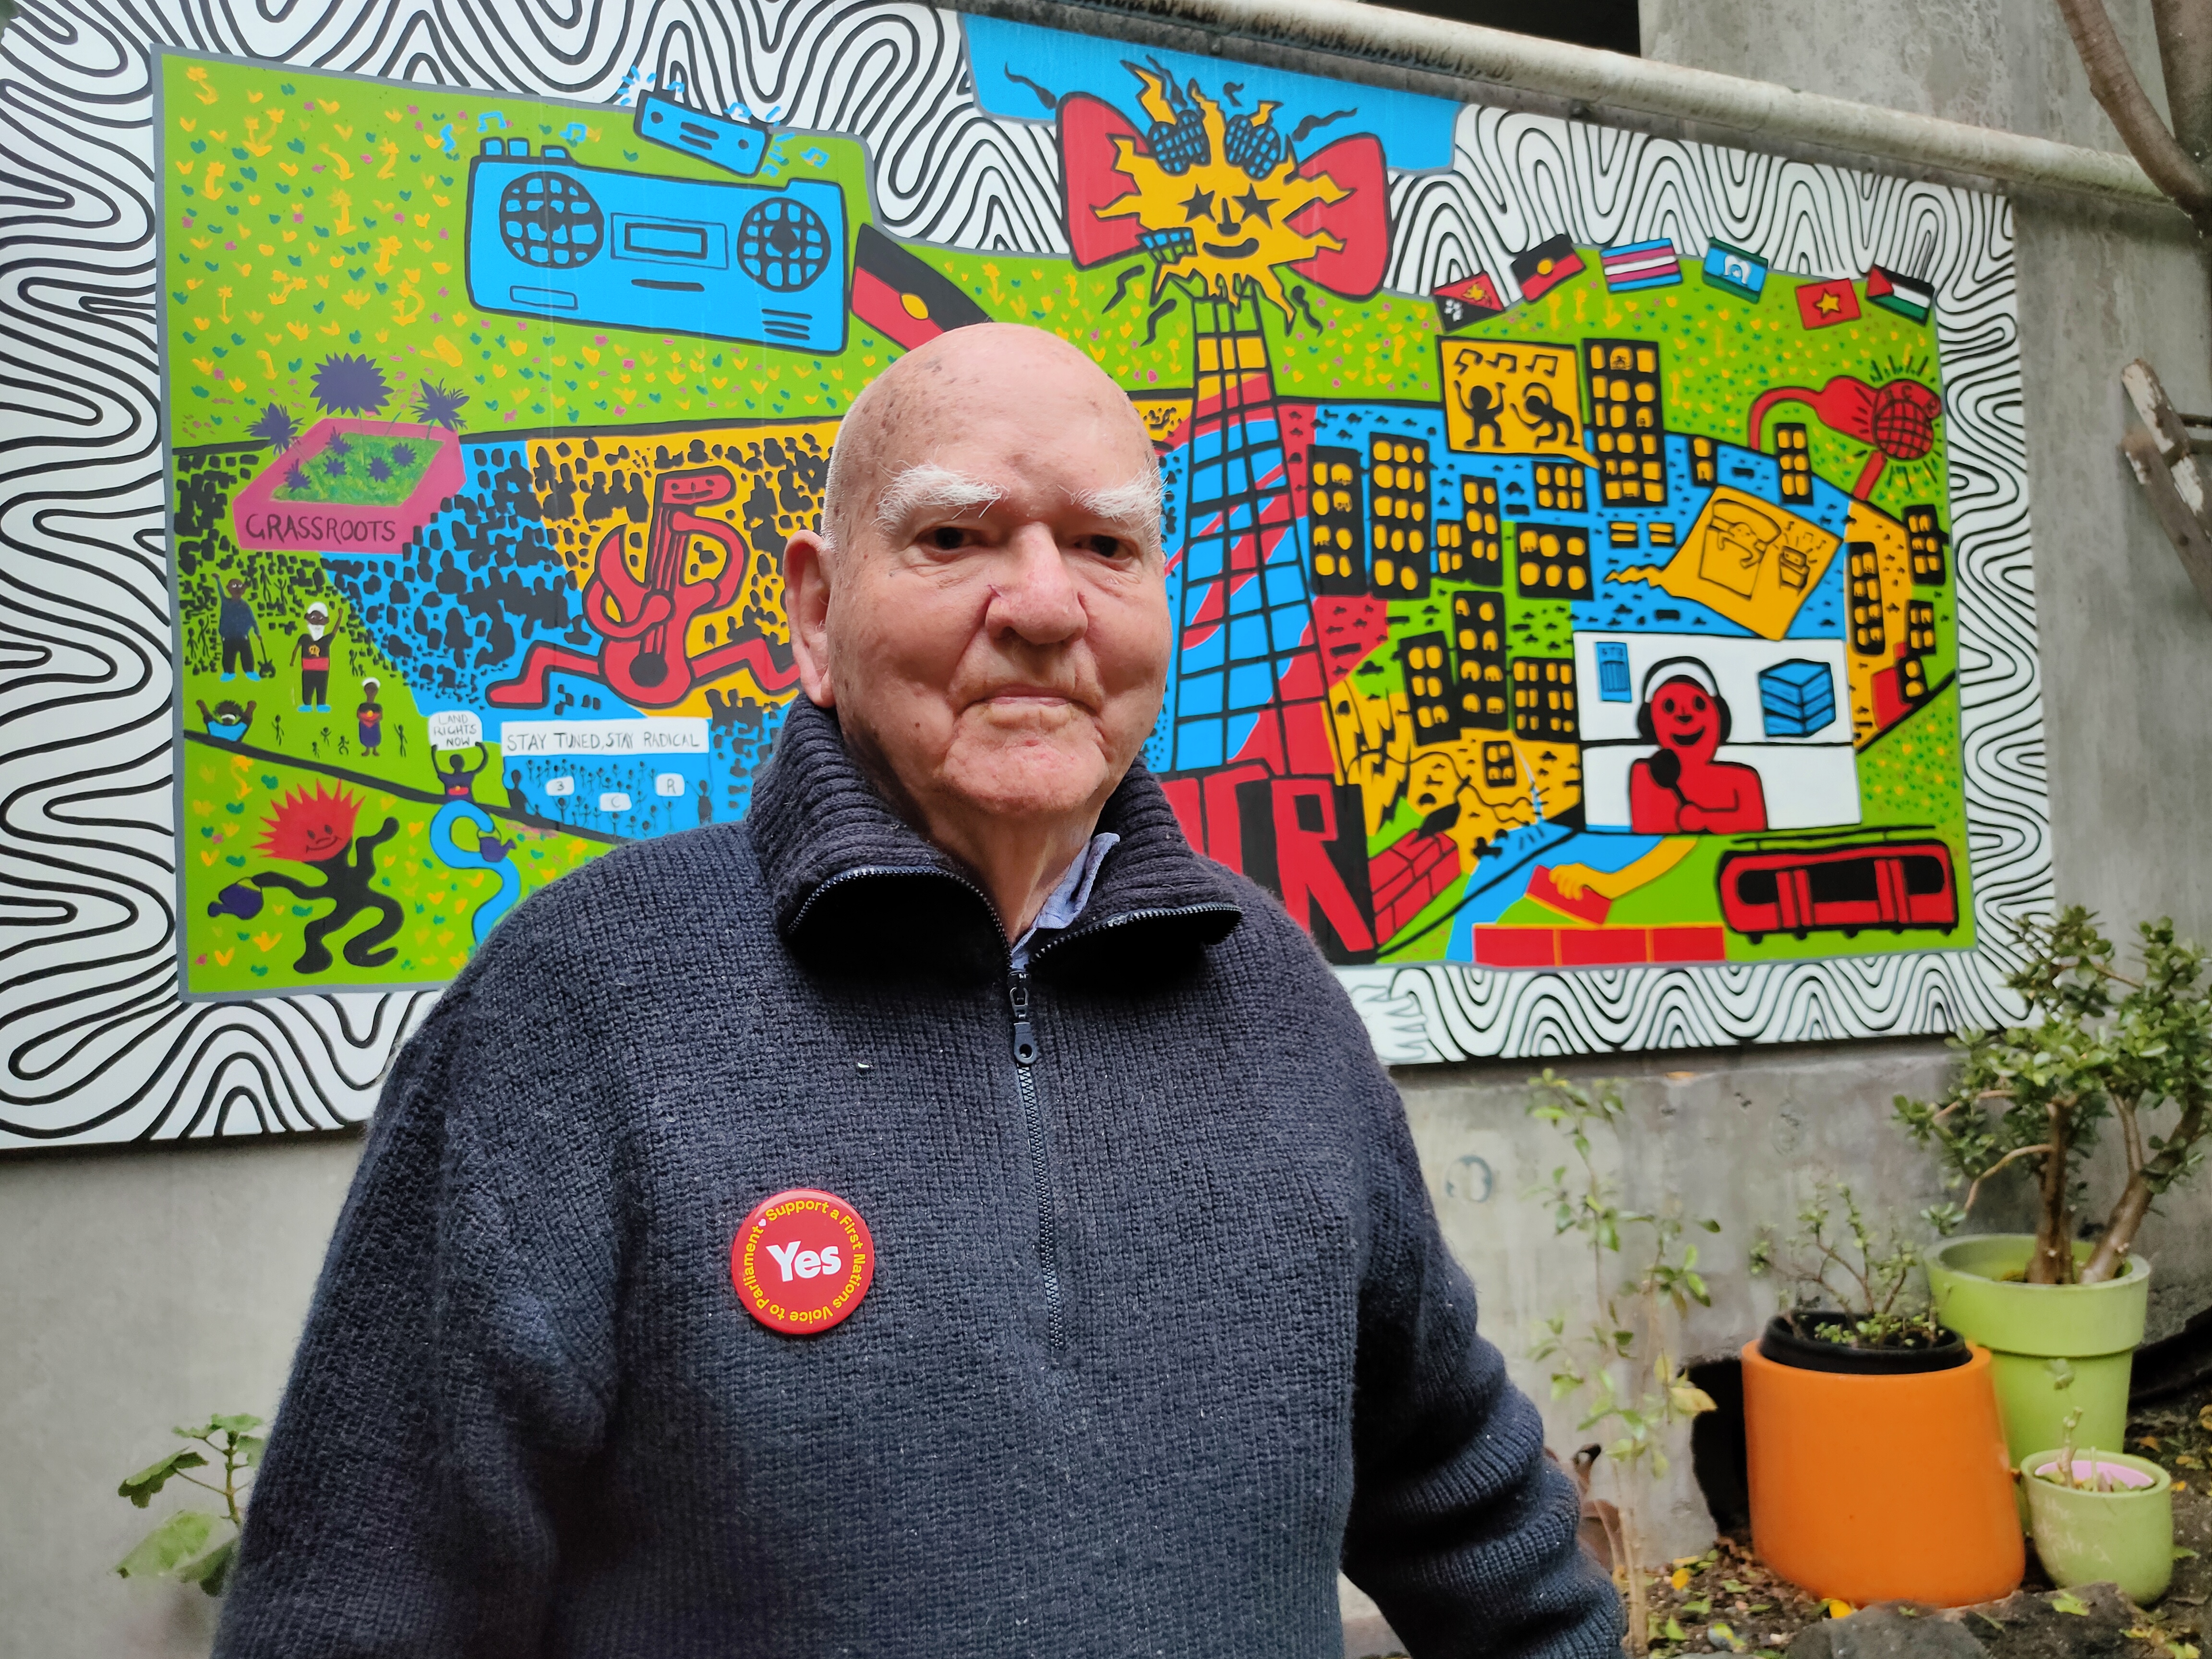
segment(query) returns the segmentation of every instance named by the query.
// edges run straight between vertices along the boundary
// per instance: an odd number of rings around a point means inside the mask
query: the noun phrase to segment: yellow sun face
[[[1136,67],[1145,89],[1139,100],[1146,112],[1178,134],[1175,157],[1188,164],[1173,173],[1153,155],[1139,154],[1134,139],[1117,138],[1115,170],[1131,179],[1133,191],[1097,210],[1101,218],[1135,217],[1146,234],[1146,249],[1157,261],[1154,294],[1172,276],[1199,276],[1210,289],[1233,301],[1241,285],[1255,285],[1288,318],[1292,311],[1275,269],[1345,246],[1330,232],[1302,233],[1289,223],[1295,215],[1314,204],[1334,204],[1351,193],[1326,176],[1300,178],[1291,147],[1270,125],[1276,103],[1262,102],[1252,115],[1231,120],[1192,82],[1187,91],[1197,107],[1203,146],[1188,131],[1192,112],[1176,109],[1176,95],[1158,75]]]

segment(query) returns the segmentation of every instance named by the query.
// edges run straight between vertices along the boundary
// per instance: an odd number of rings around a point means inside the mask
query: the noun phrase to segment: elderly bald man
[[[943,336],[898,362],[854,402],[832,462],[823,524],[787,547],[787,599],[803,682],[745,820],[626,848],[553,885],[507,919],[407,1045],[386,1088],[260,1475],[216,1649],[226,1656],[1129,1655],[1334,1656],[1340,1563],[1419,1655],[1599,1655],[1618,1644],[1614,1593],[1577,1554],[1572,1491],[1542,1459],[1539,1422],[1475,1328],[1474,1293],[1438,1237],[1398,1098],[1321,957],[1272,898],[1193,853],[1137,754],[1159,710],[1170,645],[1153,450],[1123,394],[1073,347],[1030,330],[983,325]]]

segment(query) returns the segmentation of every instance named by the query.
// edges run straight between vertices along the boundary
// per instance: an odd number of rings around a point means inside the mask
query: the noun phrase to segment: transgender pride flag
[[[1601,252],[1601,263],[1608,289],[1614,292],[1631,291],[1680,283],[1682,279],[1678,256],[1671,240],[1664,238],[1613,247]]]

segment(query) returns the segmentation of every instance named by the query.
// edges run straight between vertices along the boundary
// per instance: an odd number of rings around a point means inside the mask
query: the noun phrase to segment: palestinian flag
[[[1510,271],[1524,301],[1533,301],[1559,284],[1586,269],[1568,235],[1563,233],[1517,256],[1510,264]]]
[[[862,224],[858,234],[850,303],[853,314],[906,349],[913,349],[948,330],[988,321],[988,313],[955,284],[870,224]]]
[[[1927,321],[1935,306],[1935,292],[1929,284],[1876,265],[1869,269],[1864,283],[1868,301],[1921,325]]]
[[[1431,294],[1438,307],[1443,331],[1449,333],[1483,317],[1498,314],[1506,309],[1489,274],[1480,272],[1440,287]]]
[[[1600,261],[1609,292],[1632,291],[1680,283],[1681,275],[1679,259],[1672,240],[1664,238],[1603,249]]]
[[[1819,329],[1859,319],[1861,311],[1854,285],[1848,278],[1819,282],[1806,282],[1796,292],[1802,325],[1806,329]]]

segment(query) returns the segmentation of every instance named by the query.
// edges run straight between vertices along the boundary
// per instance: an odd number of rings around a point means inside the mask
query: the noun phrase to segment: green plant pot
[[[1977,1235],[1952,1239],[1926,1255],[1926,1267],[1936,1312],[1943,1324],[1992,1352],[1994,1383],[2010,1457],[2066,1441],[2065,1418],[2077,1407],[2083,1413],[2072,1437],[2076,1447],[2117,1449],[2123,1445],[2133,1352],[2142,1340],[2150,1273],[2147,1263],[2130,1258],[2124,1275],[2106,1283],[2084,1285],[2034,1285],[2005,1276],[2022,1273],[2035,1245],[2031,1235]],[[2077,1260],[2086,1260],[2093,1247],[2085,1241],[2075,1245]]]
[[[2110,1493],[2066,1488],[2038,1475],[2035,1470],[2057,1467],[2061,1455],[2057,1449],[2029,1454],[2020,1465],[2033,1535],[2043,1565],[2055,1583],[2065,1587],[2110,1581],[2140,1605],[2150,1605],[2166,1594],[2172,1572],[2173,1525],[2171,1480],[2164,1469],[2147,1460],[2111,1451],[2084,1452],[2077,1449],[2074,1468],[2085,1477],[2094,1465],[2147,1483]]]

